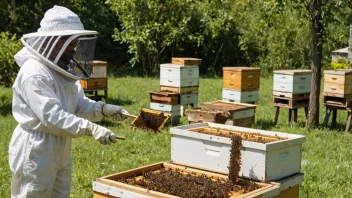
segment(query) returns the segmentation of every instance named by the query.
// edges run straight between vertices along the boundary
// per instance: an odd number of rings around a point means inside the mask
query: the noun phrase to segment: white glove
[[[119,106],[116,105],[104,104],[102,108],[102,112],[104,116],[108,117],[112,117],[114,120],[118,121],[122,121],[126,119],[128,114],[130,114],[127,111]]]
[[[106,128],[93,123],[91,123],[89,127],[89,135],[93,137],[94,139],[98,141],[102,144],[104,145],[109,144],[107,145],[118,142],[117,141],[116,139],[117,139],[113,132]]]

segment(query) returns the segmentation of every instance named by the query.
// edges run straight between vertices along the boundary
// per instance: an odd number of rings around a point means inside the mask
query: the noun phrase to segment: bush
[[[337,59],[339,60],[332,61],[331,65],[334,70],[344,69],[348,69],[351,63],[350,62],[348,59]]]
[[[0,36],[0,47],[0,86],[4,86],[7,87],[11,86],[14,81],[19,68],[18,66],[14,64],[14,56],[23,46],[20,40],[18,39],[17,38],[15,34],[13,35],[7,32],[2,32]]]

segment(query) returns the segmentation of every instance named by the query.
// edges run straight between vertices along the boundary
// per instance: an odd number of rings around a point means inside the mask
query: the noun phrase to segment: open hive
[[[299,172],[301,168],[301,164],[302,144],[305,140],[305,136],[279,132],[275,132],[239,127],[213,123],[199,123],[175,127],[169,129],[172,135],[171,140],[171,162],[182,165],[189,165],[194,167],[217,171],[221,173],[228,173],[227,165],[230,159],[231,139],[232,135],[237,135],[242,138],[241,161],[241,169],[239,175],[246,178],[267,182],[281,179]]]
[[[289,138],[285,137],[281,137],[277,135],[270,135],[260,134],[259,132],[255,133],[252,133],[235,130],[228,129],[224,129],[208,126],[204,126],[206,127],[203,127],[191,129],[189,131],[199,132],[200,133],[213,135],[232,138],[231,137],[234,135],[240,136],[242,139],[247,141],[261,143],[268,143],[282,140],[286,140]]]
[[[258,182],[250,182],[249,180],[239,179],[236,185],[234,187],[229,181],[227,175],[201,170],[190,167],[172,164],[173,163],[158,163],[108,176],[97,179],[96,184],[107,185],[111,188],[118,188],[122,196],[115,195],[119,197],[126,197],[127,191],[135,193],[133,197],[193,197],[191,198],[204,197],[255,197],[266,194],[274,195],[278,192],[279,186],[276,184],[270,184]]]

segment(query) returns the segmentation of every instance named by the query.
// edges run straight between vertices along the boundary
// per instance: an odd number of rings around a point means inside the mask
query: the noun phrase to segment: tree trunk
[[[322,49],[323,41],[322,37],[324,29],[323,30],[323,25],[321,22],[322,18],[321,17],[321,13],[319,10],[321,6],[315,1],[313,1],[310,6],[309,13],[310,11],[311,20],[310,27],[312,36],[311,55],[312,64],[311,67],[312,71],[311,90],[309,104],[309,110],[308,115],[307,128],[309,129],[319,126],[319,109],[320,105],[319,101],[321,81],[322,57]]]

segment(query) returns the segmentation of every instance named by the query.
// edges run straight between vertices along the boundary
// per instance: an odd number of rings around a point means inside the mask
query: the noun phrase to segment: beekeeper
[[[104,116],[110,117],[112,116],[121,121],[126,118],[127,111],[118,106],[106,104],[100,101],[96,102],[86,98],[78,80],[89,78],[92,72],[92,63],[94,56],[97,32],[85,30],[77,15],[65,7],[55,6],[46,12],[37,32],[24,35],[21,40],[25,47],[15,55],[15,61],[21,67],[13,86],[13,98],[12,109],[14,118],[19,124],[14,131],[9,146],[9,163],[12,174],[11,193],[13,197],[68,197],[70,192],[71,176],[71,140],[76,137],[88,135],[103,144],[116,143],[116,137],[113,132],[108,129],[91,122],[102,120]]]

